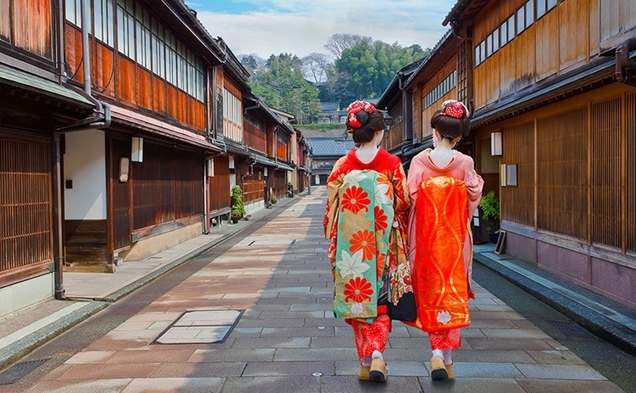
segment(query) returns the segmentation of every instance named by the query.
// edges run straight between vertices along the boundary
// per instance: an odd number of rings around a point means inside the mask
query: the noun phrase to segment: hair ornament
[[[367,122],[369,118],[369,114],[374,113],[376,109],[373,104],[363,101],[355,101],[349,105],[347,109],[348,113],[348,123],[350,127],[355,129],[360,128]]]
[[[464,104],[459,101],[453,100],[448,100],[450,101],[445,101],[442,105],[443,108],[442,115],[458,119],[462,119],[464,116],[468,116],[468,110]]]

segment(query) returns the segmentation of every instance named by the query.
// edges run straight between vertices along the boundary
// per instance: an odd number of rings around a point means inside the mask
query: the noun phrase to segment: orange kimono
[[[409,217],[409,235],[411,239],[409,257],[416,300],[418,319],[411,324],[429,333],[432,349],[458,349],[461,340],[459,328],[470,325],[468,299],[474,297],[471,286],[472,237],[469,228],[470,220],[478,204],[483,186],[483,179],[475,172],[473,162],[471,158],[456,151],[452,160],[445,168],[440,168],[435,165],[428,154],[431,150],[426,150],[412,159],[407,182],[413,205]]]

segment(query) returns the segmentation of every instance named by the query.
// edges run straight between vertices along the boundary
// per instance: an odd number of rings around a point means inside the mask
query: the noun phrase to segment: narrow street
[[[33,365],[33,370],[14,384],[0,386],[0,392],[207,392],[222,393],[245,392],[412,392],[504,392],[508,393],[583,392],[619,393],[627,390],[608,380],[607,374],[612,364],[624,366],[624,374],[636,368],[636,360],[595,337],[575,338],[561,334],[544,321],[564,319],[491,271],[475,264],[476,300],[472,302],[472,325],[464,330],[462,348],[456,352],[455,381],[431,383],[428,366],[430,355],[427,337],[419,331],[395,321],[385,357],[390,367],[387,384],[357,381],[358,365],[352,332],[348,325],[334,318],[331,310],[332,280],[322,228],[325,197],[325,187],[316,187],[311,194],[296,198],[278,212],[251,223],[249,227],[204,254],[181,265],[106,308],[28,355],[20,362]]]

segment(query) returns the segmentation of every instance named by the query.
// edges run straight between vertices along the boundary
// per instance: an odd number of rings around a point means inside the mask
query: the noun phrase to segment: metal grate
[[[152,342],[155,344],[215,344],[224,342],[237,324],[245,310],[197,310],[195,311],[186,311],[160,335],[157,339]]]
[[[41,359],[39,360],[27,361],[15,364],[9,368],[0,373],[0,385],[8,385],[12,384],[16,382],[49,360],[50,359]]]
[[[588,339],[593,339],[596,337],[577,324],[572,322],[554,321],[548,321],[557,328],[568,337],[572,338],[572,337]]]

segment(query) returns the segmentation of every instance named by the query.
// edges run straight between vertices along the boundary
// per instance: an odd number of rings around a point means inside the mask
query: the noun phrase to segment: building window
[[[114,23],[113,0],[94,0],[94,37],[109,47],[114,47]]]
[[[456,86],[457,72],[453,71],[439,84],[430,91],[422,100],[422,109],[427,108],[432,105]]]
[[[234,95],[228,90],[224,88],[223,91],[223,114],[224,118],[238,125],[242,125],[242,107],[240,99]]]
[[[522,7],[517,10],[516,15],[517,16],[516,21],[516,34],[518,35],[530,26],[534,21],[534,0],[532,0],[525,3]]]
[[[81,6],[82,0],[66,0],[65,5],[65,14],[66,20],[80,28],[82,27],[82,8]]]
[[[135,29],[134,6],[134,0],[118,0],[117,15],[118,37],[118,51],[133,60],[135,60]]]

